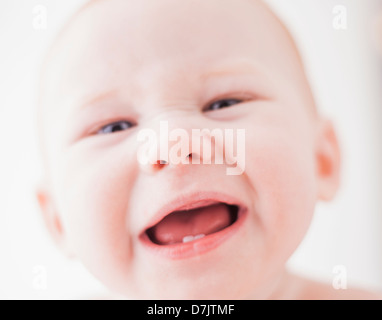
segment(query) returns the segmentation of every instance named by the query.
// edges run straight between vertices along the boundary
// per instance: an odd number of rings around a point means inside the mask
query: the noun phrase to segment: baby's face
[[[46,73],[44,104],[45,145],[49,172],[49,184],[40,197],[57,240],[64,249],[79,259],[102,282],[114,290],[131,298],[234,298],[267,296],[278,284],[286,261],[301,241],[309,225],[320,190],[320,181],[317,157],[318,126],[313,103],[300,61],[291,41],[281,26],[265,7],[254,1],[237,0],[139,1],[112,0],[96,2],[71,24],[57,46]],[[142,129],[151,129],[159,133],[159,121],[167,121],[169,129],[182,128],[191,135],[192,129],[245,129],[245,170],[239,175],[227,175],[227,163],[221,164],[141,164],[136,156],[142,144],[137,138]],[[187,242],[189,236],[205,235]],[[204,155],[192,153],[192,158]]]

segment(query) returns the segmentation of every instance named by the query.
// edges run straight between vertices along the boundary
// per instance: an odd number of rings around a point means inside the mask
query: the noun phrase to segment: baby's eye
[[[238,104],[242,102],[242,100],[236,99],[224,99],[216,101],[209,105],[206,111],[216,110],[233,106],[233,105]]]
[[[118,121],[111,123],[104,126],[99,130],[98,130],[97,134],[108,134],[126,130],[132,127],[133,125],[131,122],[127,121]]]

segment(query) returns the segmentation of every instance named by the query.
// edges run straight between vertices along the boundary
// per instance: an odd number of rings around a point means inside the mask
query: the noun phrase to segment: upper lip
[[[200,192],[191,193],[186,195],[179,196],[175,198],[161,207],[158,211],[153,214],[142,232],[143,233],[161,221],[165,217],[171,213],[176,211],[185,210],[189,210],[203,207],[212,205],[218,203],[225,203],[229,205],[235,205],[242,209],[247,207],[240,200],[230,195],[225,194],[220,192]]]

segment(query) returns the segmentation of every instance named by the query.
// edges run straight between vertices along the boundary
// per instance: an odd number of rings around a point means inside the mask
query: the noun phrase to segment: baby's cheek
[[[126,223],[126,215],[131,184],[134,179],[134,167],[128,162],[132,159],[118,148],[107,150],[99,150],[91,152],[77,152],[69,156],[63,165],[60,185],[61,191],[57,194],[62,194],[61,200],[65,231],[69,242],[75,254],[93,273],[104,281],[109,281],[102,278],[118,273],[118,270],[125,273],[127,268],[131,263],[130,227]]]
[[[295,247],[305,233],[309,225],[314,208],[315,200],[314,165],[311,146],[304,138],[300,138],[292,131],[275,130],[259,132],[255,135],[265,138],[254,140],[250,157],[246,162],[251,164],[246,171],[256,193],[255,207],[264,235],[266,243],[272,247],[287,248],[288,252]]]

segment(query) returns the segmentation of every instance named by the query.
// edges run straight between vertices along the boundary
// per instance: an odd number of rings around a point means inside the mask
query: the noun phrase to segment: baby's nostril
[[[161,168],[168,164],[168,162],[164,160],[157,160],[157,163],[156,163],[159,169],[160,168]]]
[[[169,162],[165,160],[157,160],[155,163],[155,167],[158,169],[160,169],[165,166],[169,164]],[[199,160],[199,156],[197,154],[191,153],[185,158],[187,159],[187,163],[192,163],[193,159],[194,159],[196,162],[198,158]]]
[[[190,153],[187,158],[189,162],[190,163],[194,163],[199,164],[200,162],[200,158],[198,154],[194,153]]]

